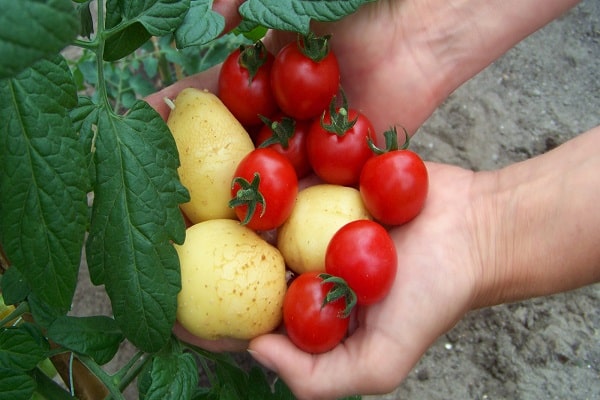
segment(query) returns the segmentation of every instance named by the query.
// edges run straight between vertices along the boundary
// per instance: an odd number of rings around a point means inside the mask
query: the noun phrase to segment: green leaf
[[[59,52],[74,39],[79,31],[78,18],[71,1],[65,0],[48,0],[44,1],[24,0],[0,0],[0,57],[0,79],[14,76],[37,61]]]
[[[49,350],[49,344],[35,325],[29,323],[25,323],[16,327],[0,328],[0,368],[15,369],[26,371],[30,370],[36,367],[39,362],[46,358]]]
[[[118,30],[117,34],[110,36],[106,41],[104,45],[103,60],[108,61],[116,61],[130,54],[151,38],[151,35],[141,23],[134,23],[119,31]]]
[[[4,399],[19,400],[28,400],[32,398],[36,385],[34,379],[24,371],[7,368],[0,368],[0,398]]]
[[[30,292],[30,289],[23,276],[17,268],[8,268],[4,273],[0,282],[0,291],[4,299],[4,303],[8,305],[12,304],[13,305],[25,299]]]
[[[48,329],[48,337],[57,343],[77,353],[83,354],[88,356],[95,360],[100,366],[112,360],[119,348],[120,343],[124,340],[123,334],[114,319],[104,316],[81,317],[63,316],[53,322]]]
[[[247,400],[261,400],[268,399],[273,397],[273,393],[269,384],[266,376],[263,370],[257,366],[253,366],[250,370],[248,377]]]
[[[212,0],[192,0],[189,10],[185,16],[183,23],[179,26],[175,32],[176,44],[178,48],[185,48],[185,47],[205,44],[218,37],[224,31],[225,23],[223,16],[212,10]]]
[[[163,347],[170,335],[175,318],[177,293],[180,289],[179,259],[171,242],[182,243],[185,235],[185,226],[178,204],[189,200],[188,192],[180,183],[177,173],[179,162],[175,142],[165,122],[153,108],[143,101],[138,101],[125,116],[116,115],[103,107],[99,108],[95,155],[96,178],[90,231],[86,247],[88,264],[92,280],[96,284],[104,283],[111,301],[115,318],[127,338],[143,351],[154,352]]]
[[[105,44],[103,59],[107,61],[115,61],[131,53],[143,44],[152,36],[162,36],[173,32],[182,22],[190,5],[190,0],[138,0],[134,1],[116,0],[109,0],[106,5],[107,13],[106,25],[109,30],[109,36]]]
[[[310,21],[313,20],[325,22],[330,21],[335,21],[355,12],[363,4],[374,1],[375,0],[256,0],[248,0],[241,5],[239,9],[241,15],[246,19],[269,28],[304,33],[308,33],[310,28]]]
[[[195,360],[191,354],[175,350],[170,352],[162,352],[154,356],[150,372],[151,382],[145,393],[144,400],[168,400],[191,399],[194,392],[198,384],[198,372]]]
[[[67,111],[76,104],[76,92],[66,61],[57,55],[52,61],[42,60],[24,71],[13,79],[0,81],[0,175],[0,240],[8,258],[14,267],[18,268],[33,292],[43,301],[54,307],[70,307],[76,284],[87,219],[87,175],[82,151]]]

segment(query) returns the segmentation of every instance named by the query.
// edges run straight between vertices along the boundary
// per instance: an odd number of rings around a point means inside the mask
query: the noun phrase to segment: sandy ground
[[[411,147],[429,160],[454,164],[476,170],[496,169],[540,154],[595,126],[600,125],[600,0],[586,0],[567,14],[526,39],[489,67],[454,93],[423,126],[413,140]],[[600,399],[600,284],[571,292],[472,312],[453,329],[436,342],[405,381],[393,394],[376,398],[413,400],[478,399]]]
[[[542,153],[595,126],[600,124],[600,0],[585,0],[569,13],[528,38],[453,94],[426,123],[410,145],[426,159],[453,164],[476,170],[495,169]],[[375,399],[438,400],[447,399],[600,399],[600,284],[571,292],[472,312],[433,345],[399,388],[389,395],[368,398]],[[86,277],[84,273],[75,299],[80,314],[107,313],[106,300],[102,293],[89,289]],[[128,391],[128,397],[135,398],[134,391]]]

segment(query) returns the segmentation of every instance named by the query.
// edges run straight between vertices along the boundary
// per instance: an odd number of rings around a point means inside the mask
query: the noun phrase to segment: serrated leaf
[[[57,53],[72,41],[79,31],[78,19],[71,1],[65,0],[49,0],[45,1],[23,0],[0,0],[0,57],[0,79],[12,77],[39,60]]]
[[[198,384],[198,372],[196,362],[191,354],[178,352],[166,353],[162,352],[154,356],[150,373],[151,382],[144,396],[144,400],[170,400],[191,399],[194,392]]]
[[[192,0],[190,6],[189,10],[185,16],[182,24],[175,30],[176,45],[179,49],[191,46],[203,45],[218,37],[224,31],[225,23],[223,16],[212,10],[212,0]]]
[[[41,60],[12,79],[0,81],[0,188],[0,241],[12,265],[20,271],[32,290],[43,301],[52,306],[63,308],[70,307],[76,284],[87,219],[87,176],[82,151],[68,114],[68,109],[76,105],[76,91],[66,61],[57,55],[53,60]]]
[[[185,235],[185,228],[179,204],[188,201],[189,195],[178,179],[177,170],[179,163],[175,142],[164,120],[145,102],[139,100],[125,116],[118,116],[104,108],[99,108],[98,129],[95,147],[96,180],[90,230],[86,247],[88,264],[93,283],[103,283],[110,298],[115,318],[127,338],[141,349],[150,352],[158,351],[168,339],[175,319],[176,297],[180,289],[179,259],[171,242],[182,243]]]
[[[0,368],[0,398],[14,400],[27,400],[31,399],[37,384],[32,377],[23,371],[12,369]]]
[[[104,316],[79,317],[67,316],[62,316],[54,321],[48,328],[48,337],[55,342],[77,353],[86,355],[93,358],[100,366],[112,360],[119,348],[120,343],[124,340],[123,334],[114,319]]]
[[[28,371],[36,367],[39,362],[46,358],[49,350],[49,345],[39,330],[34,324],[26,323],[16,327],[4,328],[0,329],[0,368]]]
[[[241,15],[246,19],[269,28],[297,32],[305,34],[309,32],[311,20],[326,22],[338,20],[354,12],[363,4],[374,1],[375,0],[256,0],[248,0],[241,5],[239,9]]]

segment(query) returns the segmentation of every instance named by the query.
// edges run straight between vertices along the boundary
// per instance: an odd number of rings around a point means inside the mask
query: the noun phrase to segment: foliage
[[[220,62],[236,45],[262,35],[268,28],[307,32],[310,20],[331,21],[344,17],[369,0],[332,1],[274,0],[249,0],[239,8],[244,20],[234,33],[224,33],[224,18],[211,10],[212,0],[98,0],[94,9],[90,0],[0,0],[0,199],[0,250],[1,272],[0,333],[0,398],[29,399],[36,392],[51,398],[71,398],[76,393],[63,390],[40,369],[45,361],[67,357],[68,371],[62,377],[67,386],[75,388],[76,364],[82,364],[113,398],[121,398],[124,389],[138,376],[139,392],[144,399],[294,398],[279,379],[272,388],[260,369],[243,370],[228,355],[212,354],[179,342],[170,332],[175,320],[176,296],[180,288],[179,261],[171,243],[183,243],[185,231],[179,204],[188,200],[188,194],[177,178],[178,156],[171,134],[161,116],[141,98],[163,86]],[[103,286],[111,301],[113,316],[69,316],[77,281],[83,247],[93,284]],[[110,376],[100,367],[113,358],[126,338],[140,351],[120,370]],[[67,61],[60,52],[69,46],[82,49],[81,56]],[[198,385],[197,363],[209,377],[209,386]]]

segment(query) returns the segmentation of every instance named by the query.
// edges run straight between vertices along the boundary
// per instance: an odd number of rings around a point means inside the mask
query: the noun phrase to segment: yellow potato
[[[181,91],[173,102],[174,106],[169,115],[167,122],[175,140],[179,154],[181,166],[178,170],[181,181],[190,193],[190,201],[181,205],[182,210],[192,223],[221,218],[236,218],[234,211],[227,205],[231,197],[230,191],[232,179],[236,168],[241,159],[253,150],[254,146],[250,136],[217,96],[209,92],[187,87]]]
[[[301,190],[297,197],[296,204],[289,219],[278,229],[277,246],[283,255],[288,267],[296,273],[301,273],[309,271],[324,271],[324,264],[327,245],[337,230],[347,223],[360,219],[372,219],[363,203],[359,191],[353,188],[328,184],[320,184]]]
[[[273,330],[280,324],[282,316],[282,306],[286,288],[285,263],[279,251],[251,230],[230,219],[218,219],[202,222],[187,228],[185,242],[176,248],[180,259],[182,288],[178,296],[177,318],[180,324],[191,333],[201,338],[212,340],[225,338],[250,339]]]

